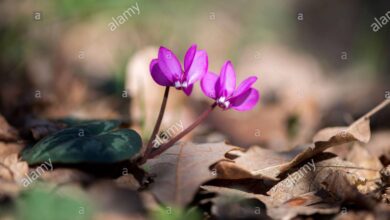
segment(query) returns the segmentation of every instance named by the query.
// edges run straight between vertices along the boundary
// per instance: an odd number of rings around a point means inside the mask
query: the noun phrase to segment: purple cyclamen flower
[[[186,95],[190,95],[193,89],[193,85],[196,81],[201,79],[206,73],[208,69],[208,56],[206,52],[202,50],[197,50],[197,47],[194,43],[187,51],[184,58],[184,71],[182,70],[180,62],[176,56],[173,52],[166,48],[161,46],[158,53],[158,58],[152,60],[150,64],[150,70],[152,77],[157,84],[164,86],[171,86],[177,88],[175,89],[183,90]]]
[[[258,77],[252,76],[244,80],[236,89],[236,75],[232,65],[230,61],[226,61],[222,67],[221,71],[219,76],[214,73],[209,72],[202,78],[201,83],[201,87],[204,94],[209,97],[215,100],[218,106],[224,109],[228,109],[232,108],[238,111],[246,111],[252,109],[256,105],[259,100],[259,91],[251,87],[256,81]]]

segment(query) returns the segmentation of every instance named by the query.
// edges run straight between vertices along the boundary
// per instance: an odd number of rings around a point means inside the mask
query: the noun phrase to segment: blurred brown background
[[[130,121],[132,127],[139,130],[147,138],[157,116],[163,89],[152,81],[148,69],[149,61],[156,56],[160,44],[170,48],[182,59],[187,48],[193,43],[208,51],[211,71],[218,72],[225,59],[232,60],[240,81],[250,75],[258,75],[259,81],[254,86],[260,90],[261,100],[256,109],[246,113],[216,110],[204,125],[200,127],[189,137],[197,141],[213,141],[225,139],[234,144],[245,147],[254,144],[281,150],[309,141],[319,127],[348,124],[381,101],[390,85],[390,24],[384,25],[377,33],[372,30],[371,24],[390,10],[390,1],[341,0],[319,1],[300,0],[290,1],[277,0],[273,1],[131,1],[65,0],[51,1],[35,0],[23,1],[3,0],[0,4],[0,47],[0,111],[14,127],[23,127],[33,119],[70,117],[87,118],[119,118]],[[164,125],[165,129],[181,120],[186,127],[211,102],[201,94],[200,89],[197,85],[194,93],[189,100],[179,92],[172,90]],[[130,7],[138,7],[139,13],[135,12],[114,30],[110,30],[110,22]],[[389,111],[385,110],[373,118],[373,130],[389,128]]]

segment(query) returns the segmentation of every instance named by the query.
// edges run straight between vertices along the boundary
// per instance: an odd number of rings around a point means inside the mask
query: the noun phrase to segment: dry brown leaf
[[[390,163],[390,130],[384,130],[374,133],[373,133],[372,137],[369,143],[365,146],[370,153],[375,156],[381,159],[381,162],[385,165],[389,165]]]
[[[21,183],[22,179],[27,175],[29,168],[27,163],[18,159],[18,155],[16,154],[12,154],[5,157],[0,157],[0,178],[9,181],[13,181],[17,183]]]
[[[253,199],[253,198],[257,199],[266,204],[267,204],[271,202],[269,196],[265,196],[265,195],[251,193],[243,191],[236,189],[224,187],[216,186],[205,185],[200,187],[208,192],[219,194],[231,197],[235,197],[247,199]]]
[[[376,189],[377,185],[374,180],[379,180],[380,176],[379,172],[383,167],[378,157],[376,157],[370,154],[368,150],[360,144],[356,142],[347,155],[346,160],[358,165],[364,169],[360,170],[360,174],[367,180],[367,184],[359,186],[359,191],[365,194],[372,191]]]
[[[367,197],[365,197],[358,191],[357,186],[352,183],[349,174],[342,170],[334,170],[328,174],[326,178],[321,183],[324,189],[328,191],[337,198],[342,201],[347,201],[351,202],[360,203],[366,206],[366,207],[373,208],[373,202]]]
[[[216,167],[221,178],[233,179],[253,177],[251,178],[268,179],[277,179],[278,176],[304,161],[318,154],[331,147],[354,141],[359,141],[365,143],[369,142],[370,136],[369,117],[390,103],[390,100],[386,100],[362,117],[353,123],[348,127],[335,127],[322,129],[313,137],[313,143],[308,145],[302,152],[298,153],[295,151],[288,153],[278,153],[267,150],[262,150],[257,147],[253,147],[244,153],[236,153],[239,157],[233,161],[223,161],[217,164]]]
[[[134,190],[138,190],[140,188],[140,184],[132,174],[127,174],[119,177],[115,180],[115,183],[119,186],[126,188],[128,188]]]
[[[295,171],[291,173],[284,179],[269,190],[268,194],[270,195],[269,199],[270,203],[267,203],[267,213],[272,217],[278,219],[291,219],[298,215],[311,215],[316,213],[325,214],[338,213],[341,202],[346,200],[353,201],[362,200],[363,196],[357,189],[357,185],[366,184],[360,172],[361,171],[356,165],[348,161],[344,161],[337,157],[328,153],[324,153],[315,157],[312,161],[315,166],[307,166],[310,162],[305,164]]]
[[[0,141],[16,141],[19,139],[19,135],[17,130],[8,124],[8,123],[4,117],[0,114]]]
[[[152,193],[162,202],[172,204],[183,206],[187,205],[192,199],[201,184],[216,177],[210,170],[209,167],[219,161],[225,159],[225,155],[228,151],[238,148],[226,144],[223,142],[218,143],[206,144],[180,143],[175,145],[154,159],[148,160],[146,165],[149,169],[150,173],[156,175],[155,181],[151,188]]]
[[[19,182],[25,175],[28,171],[28,166],[26,162],[19,161],[17,156],[22,148],[22,144],[8,143],[0,143],[0,194],[7,195],[16,195],[20,191],[20,187]]]
[[[319,155],[296,170],[287,175],[287,177],[281,181],[268,191],[268,193],[271,197],[274,205],[278,206],[289,200],[310,192],[316,192],[324,188],[323,182],[334,172],[342,171],[352,185],[355,186],[366,183],[360,172],[361,171],[357,165],[347,161],[345,161],[329,153],[324,153]],[[339,185],[341,189],[343,186]]]
[[[0,156],[0,195],[5,196],[3,195],[11,196],[15,197],[20,192],[23,180],[28,173],[29,168],[27,163],[18,159],[17,153],[15,153],[3,156]]]
[[[217,169],[218,177],[224,179],[238,179],[253,178],[254,176],[253,172],[255,169],[258,174],[256,178],[264,179],[277,180],[276,176],[279,174],[278,170],[273,167],[286,163],[294,157],[290,154],[279,153],[268,149],[264,149],[260,147],[254,146],[245,151],[237,150],[233,150],[227,154],[233,156],[239,156],[233,161],[225,160],[217,163],[215,167]]]

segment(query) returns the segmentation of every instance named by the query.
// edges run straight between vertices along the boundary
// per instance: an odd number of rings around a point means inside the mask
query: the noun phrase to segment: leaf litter
[[[179,142],[156,158],[149,160],[143,166],[144,171],[137,171],[132,168],[119,163],[112,168],[117,170],[120,174],[107,179],[107,175],[92,173],[87,170],[80,169],[80,165],[67,166],[59,163],[54,165],[54,169],[43,174],[37,182],[52,185],[49,189],[56,190],[73,186],[95,196],[89,197],[96,202],[88,201],[102,209],[93,219],[113,218],[146,219],[150,216],[163,216],[172,211],[179,219],[195,211],[195,216],[222,218],[231,218],[239,214],[248,218],[279,219],[291,219],[299,216],[326,215],[341,219],[341,215],[346,208],[354,210],[349,204],[360,206],[369,211],[349,212],[343,216],[372,216],[380,218],[389,214],[389,209],[381,204],[389,204],[389,169],[382,158],[387,152],[386,141],[379,140],[380,148],[375,149],[369,141],[371,136],[370,117],[386,104],[382,104],[347,127],[324,128],[314,135],[312,143],[302,144],[292,150],[280,152],[255,146],[245,149],[222,142],[198,144],[190,142]],[[3,197],[9,197],[19,201],[19,196],[26,192],[35,193],[29,189],[22,188],[18,182],[34,167],[21,159],[20,154],[24,146],[19,136],[7,135],[14,138],[4,138],[0,144],[0,191]],[[348,144],[350,150],[342,157],[327,151]],[[258,186],[259,191],[244,187],[247,180],[255,180],[267,187]],[[126,203],[139,204],[130,210]],[[243,181],[240,187],[234,186],[237,181]],[[15,130],[7,128],[13,134]],[[376,132],[372,135],[376,140]]]

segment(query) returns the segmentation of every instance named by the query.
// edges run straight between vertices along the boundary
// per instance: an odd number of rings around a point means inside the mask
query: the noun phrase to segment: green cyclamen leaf
[[[129,159],[138,153],[142,145],[141,137],[134,130],[124,129],[114,130],[119,125],[119,121],[95,121],[77,125],[62,130],[41,140],[31,148],[24,151],[22,157],[30,164],[35,164],[50,160],[55,163],[112,163]]]

